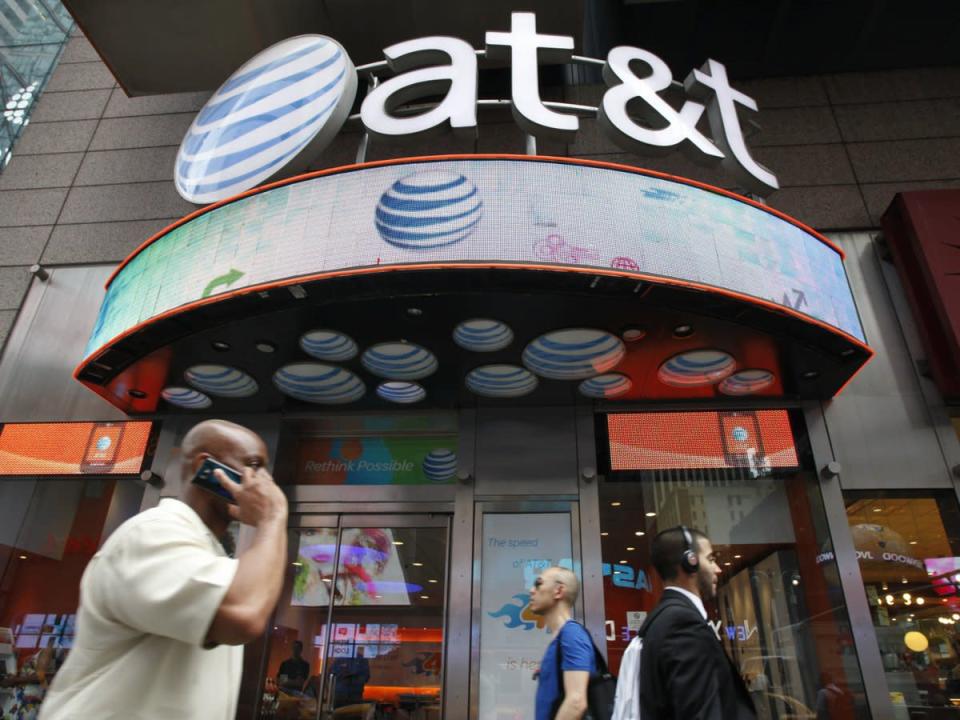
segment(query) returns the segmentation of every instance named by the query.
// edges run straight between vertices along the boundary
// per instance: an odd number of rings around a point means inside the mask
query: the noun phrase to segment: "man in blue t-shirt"
[[[539,575],[530,590],[530,608],[533,613],[544,617],[546,625],[555,637],[548,646],[540,665],[535,710],[535,720],[581,720],[587,709],[587,689],[590,676],[596,672],[593,643],[585,628],[572,619],[572,609],[579,592],[579,583],[574,573],[567,568],[549,567]]]

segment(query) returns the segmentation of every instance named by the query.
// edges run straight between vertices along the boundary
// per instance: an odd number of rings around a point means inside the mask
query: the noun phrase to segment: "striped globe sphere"
[[[435,372],[438,366],[437,358],[429,351],[422,347],[411,343],[395,342],[388,342],[375,345],[365,351],[361,357],[361,362],[366,369],[375,375],[391,380],[417,380],[428,376]]]
[[[418,402],[422,400],[426,397],[426,391],[421,385],[412,382],[398,381],[389,381],[380,384],[376,390],[377,395],[385,400],[396,403],[403,404],[409,404]]]
[[[734,396],[747,395],[759,392],[768,388],[773,384],[775,378],[772,372],[760,369],[749,369],[736,372],[722,381],[718,388],[721,393]]]
[[[227,366],[212,364],[193,365],[185,371],[184,376],[188,383],[194,387],[210,395],[218,397],[226,397],[239,398],[253,396],[258,390],[258,384],[253,378],[241,370]]]
[[[453,340],[457,345],[467,350],[477,352],[494,352],[507,347],[513,340],[513,333],[509,326],[496,320],[476,318],[462,322],[454,329]]]
[[[492,364],[476,368],[469,373],[466,378],[466,387],[475,394],[487,397],[518,397],[526,395],[536,389],[538,382],[536,376],[526,369],[514,365],[504,364]]]
[[[186,409],[204,409],[212,406],[212,400],[205,394],[189,388],[177,386],[170,386],[163,389],[160,396],[169,404]]]
[[[358,348],[355,342],[347,335],[331,330],[313,330],[302,335],[299,342],[301,348],[309,355],[315,358],[332,362],[343,362],[356,356]]]
[[[175,184],[182,197],[193,203],[208,203],[221,200],[256,186],[282,169],[309,145],[317,151],[335,135],[346,118],[356,93],[356,71],[343,47],[330,38],[319,35],[304,35],[284,40],[268,48],[244,64],[215,92],[197,116],[181,143],[175,163]]]
[[[523,364],[539,376],[563,380],[579,380],[607,372],[616,366],[625,355],[624,343],[616,335],[597,329],[571,328],[551,332],[540,336],[527,345],[522,356]]]
[[[610,373],[591,378],[584,381],[579,385],[579,392],[586,397],[602,399],[616,397],[626,393],[632,388],[632,381],[627,376],[617,373]]]
[[[426,477],[433,482],[444,482],[450,480],[455,475],[457,467],[457,459],[455,453],[447,449],[433,449],[425,456],[422,466],[423,472]]]
[[[394,182],[381,197],[375,212],[375,224],[382,238],[394,246],[410,249],[427,249],[453,244],[466,238],[475,230],[481,219],[482,204],[476,186],[463,175],[444,171],[430,170],[411,174]]]
[[[735,370],[736,363],[733,357],[725,352],[713,349],[702,349],[681,353],[672,357],[662,364],[658,371],[658,377],[661,382],[667,385],[677,387],[691,387],[711,385],[723,380]]]
[[[346,369],[319,363],[304,362],[289,364],[277,370],[273,377],[274,384],[283,393],[296,399],[311,403],[332,405],[349,403],[360,399],[366,393],[366,387],[359,377]]]

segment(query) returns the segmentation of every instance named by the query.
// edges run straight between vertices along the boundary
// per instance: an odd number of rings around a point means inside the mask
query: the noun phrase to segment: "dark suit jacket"
[[[679,592],[666,590],[660,602],[640,630],[643,640],[640,669],[641,717],[645,720],[749,720],[757,717],[748,691],[739,673],[724,651],[714,632],[691,601]]]

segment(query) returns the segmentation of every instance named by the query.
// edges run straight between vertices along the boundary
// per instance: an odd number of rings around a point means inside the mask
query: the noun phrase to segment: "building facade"
[[[960,69],[946,56],[879,69],[770,71],[730,60],[731,84],[760,108],[739,114],[749,156],[776,175],[779,187],[761,200],[723,166],[705,167],[681,153],[645,157],[623,150],[596,116],[608,87],[586,60],[540,69],[540,96],[580,121],[576,133],[560,140],[531,130],[511,114],[510,62],[481,55],[476,132],[387,140],[361,123],[358,99],[339,134],[290,181],[214,206],[187,201],[175,181],[181,144],[218,85],[259,50],[305,31],[339,40],[359,68],[361,97],[395,75],[387,68],[364,69],[391,43],[429,35],[457,35],[482,50],[484,31],[507,31],[512,8],[490,8],[483,17],[378,24],[368,47],[338,26],[277,16],[254,32],[203,51],[195,75],[156,40],[151,61],[119,42],[93,2],[70,5],[76,20],[49,75],[42,71],[0,182],[0,566],[0,713],[33,712],[72,638],[80,574],[102,540],[127,517],[179,492],[177,445],[187,429],[204,417],[229,417],[262,433],[291,504],[289,573],[271,631],[247,649],[240,714],[248,718],[320,716],[350,703],[362,717],[527,718],[540,656],[550,638],[526,607],[527,588],[544,565],[569,564],[584,582],[577,611],[613,668],[663,586],[648,560],[654,534],[680,524],[705,530],[720,551],[724,577],[709,619],[749,685],[761,717],[899,718],[960,716],[960,520],[957,400],[931,368],[929,317],[920,316],[899,226],[922,227],[922,212],[895,208],[897,194],[955,190],[960,182]],[[852,300],[846,316],[840,289],[822,313],[814,307],[828,273],[777,294],[748,287],[791,272],[783,257],[755,244],[757,275],[704,280],[696,260],[669,252],[691,239],[722,254],[738,231],[828,254]],[[577,54],[606,58],[617,14],[587,5],[536,13],[544,32],[575,37]],[[414,218],[410,196],[446,207],[460,231],[410,251],[433,219]],[[280,672],[298,640],[310,677],[296,688]],[[599,353],[586,373],[563,363],[591,342]],[[200,267],[208,282],[180,297],[171,290]],[[721,367],[693,380],[675,358]],[[677,81],[690,72],[679,53],[667,55]],[[0,10],[15,31],[20,5],[10,0]],[[749,385],[743,393],[724,385],[735,368]],[[333,372],[344,397],[325,387],[321,373]],[[145,17],[131,9],[131,39]],[[637,255],[607,249],[631,241]],[[175,17],[157,17],[159,38]]]

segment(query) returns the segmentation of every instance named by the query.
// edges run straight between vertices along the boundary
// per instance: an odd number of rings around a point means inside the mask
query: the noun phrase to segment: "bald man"
[[[579,593],[579,583],[574,573],[566,568],[555,566],[546,569],[537,577],[529,591],[529,607],[534,614],[541,615],[554,638],[546,649],[538,671],[538,683],[535,706],[535,720],[580,720],[587,712],[587,690],[590,676],[597,671],[593,642],[585,628],[572,620],[572,610]]]
[[[211,420],[197,425],[182,439],[180,473],[182,479],[180,499],[164,498],[159,505],[128,520],[113,533],[88,565],[83,576],[74,647],[53,682],[39,713],[42,720],[77,718],[159,720],[168,718],[234,720],[242,667],[242,645],[263,635],[280,593],[286,561],[287,500],[266,469],[268,458],[265,443],[251,430],[227,421]],[[235,504],[190,482],[206,458],[212,458],[240,472],[241,483],[232,482],[221,470],[214,471],[219,483],[232,494]],[[253,542],[236,560],[227,556],[220,541],[233,519],[256,528]]]

